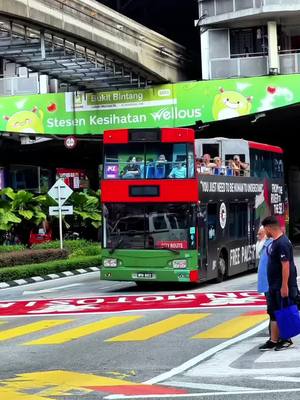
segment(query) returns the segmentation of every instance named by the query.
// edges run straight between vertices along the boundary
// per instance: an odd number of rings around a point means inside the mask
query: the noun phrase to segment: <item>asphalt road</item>
[[[5,316],[0,318],[0,398],[4,400],[53,400],[70,399],[74,400],[117,399],[178,399],[265,399],[300,399],[300,340],[295,337],[296,348],[278,352],[259,353],[258,346],[267,339],[267,321],[262,313],[263,307],[252,306],[233,297],[235,291],[246,293],[256,289],[256,274],[246,274],[219,284],[207,284],[196,287],[157,287],[142,291],[132,283],[101,282],[97,273],[83,275],[0,290],[0,312],[14,306],[14,301],[24,300],[29,309],[38,298],[57,304],[56,299],[78,299],[84,310],[85,298],[98,298],[111,295],[122,303],[133,297],[152,300],[156,306],[146,311],[138,300],[131,311],[108,313],[104,312],[98,313],[67,314],[61,311],[47,314],[29,314],[25,316]],[[166,295],[197,296],[201,293],[205,296],[209,291],[210,301],[217,301],[218,306],[209,309],[204,307],[196,308],[164,309]],[[213,293],[223,291],[224,302]]]

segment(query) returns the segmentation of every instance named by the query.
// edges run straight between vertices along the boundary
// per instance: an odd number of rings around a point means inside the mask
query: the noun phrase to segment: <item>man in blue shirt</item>
[[[183,163],[178,163],[171,171],[169,175],[169,178],[186,178],[187,172],[186,167],[181,164]]]
[[[275,349],[276,351],[286,349],[293,346],[293,342],[289,339],[285,338],[280,339],[278,325],[276,321],[275,311],[280,309],[284,300],[291,304],[295,304],[295,300],[298,292],[297,283],[297,274],[296,267],[294,262],[292,245],[287,236],[282,233],[278,220],[273,216],[265,218],[262,222],[267,236],[273,238],[273,242],[269,245],[268,250],[269,260],[267,270],[269,288],[268,297],[268,312],[271,322],[271,338],[259,348],[261,351]]]

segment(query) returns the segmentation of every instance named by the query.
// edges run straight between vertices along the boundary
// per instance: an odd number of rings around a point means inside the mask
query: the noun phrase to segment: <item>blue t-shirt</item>
[[[186,167],[181,166],[183,167],[179,168],[180,167],[174,167],[171,172],[169,176],[169,177],[174,178],[186,178]]]
[[[289,261],[290,265],[290,271],[288,284],[289,288],[293,287],[297,287],[297,272],[296,267],[294,261],[292,244],[286,235],[282,235],[277,240],[273,240],[272,244],[269,245],[268,250],[269,260],[267,270],[268,274],[268,278],[269,288],[272,290],[280,290],[282,285],[282,262]]]
[[[263,247],[260,253],[260,256],[258,268],[258,292],[261,293],[265,293],[269,291],[269,287],[268,280],[267,270],[269,258],[267,250],[269,246],[272,242],[272,239],[266,239],[264,243]]]

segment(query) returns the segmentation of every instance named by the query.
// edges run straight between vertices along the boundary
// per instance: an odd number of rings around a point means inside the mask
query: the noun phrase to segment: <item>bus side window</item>
[[[217,217],[217,204],[208,204],[207,211],[207,217],[208,235],[208,239],[211,240],[215,240],[216,238]]]

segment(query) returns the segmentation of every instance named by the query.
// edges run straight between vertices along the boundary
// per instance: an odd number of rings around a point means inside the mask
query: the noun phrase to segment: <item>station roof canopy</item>
[[[67,86],[67,90],[74,91],[78,90],[91,91],[96,91],[120,88],[129,88],[144,87],[156,80],[153,75],[131,63],[91,45],[85,44],[75,39],[27,24],[6,19],[0,16],[0,58],[13,62],[26,67],[33,72],[47,75],[51,78],[55,78]]]

